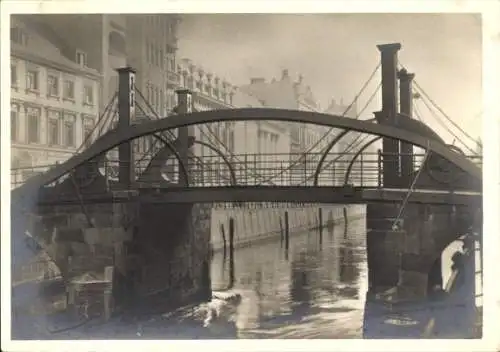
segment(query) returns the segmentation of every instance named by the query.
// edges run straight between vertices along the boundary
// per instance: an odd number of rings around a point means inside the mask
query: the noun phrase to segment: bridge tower
[[[400,113],[408,116],[409,119],[413,118],[413,94],[412,85],[415,75],[411,73],[408,73],[406,69],[402,69],[398,72],[398,76],[400,83]],[[413,151],[413,147],[410,143],[400,142],[400,149],[401,185],[404,187],[410,185],[412,181],[412,176],[414,168]]]
[[[116,70],[119,76],[118,111],[119,115],[118,122],[118,130],[124,130],[130,127],[132,122],[135,118],[135,70],[129,67],[123,67]],[[119,175],[118,175],[120,187],[125,190],[129,190],[135,179],[134,157],[133,150],[133,145],[131,141],[120,144],[118,148],[119,160]]]
[[[398,216],[399,204],[367,204],[366,213],[367,239],[367,256],[369,275],[369,289],[368,296],[375,294],[397,285],[399,276],[400,259],[399,244],[404,233],[393,229],[393,219]],[[397,53],[401,48],[400,43],[391,43],[377,46],[381,53],[382,91],[382,110],[374,113],[379,124],[395,125],[397,121],[398,94],[397,89]],[[383,137],[382,148],[382,175],[384,188],[400,188],[400,141]]]
[[[180,148],[179,153],[181,161],[187,168],[189,164],[188,161],[188,157],[189,145],[188,141],[190,137],[194,137],[194,126],[185,126],[178,129],[178,136],[181,147]],[[193,104],[192,93],[190,90],[185,89],[181,89],[176,91],[178,99],[177,113],[182,114],[187,114],[192,113]],[[186,185],[190,180],[180,180]]]
[[[381,53],[382,89],[382,110],[375,115],[379,124],[384,124],[395,125],[397,122],[398,105],[397,86],[397,64],[398,62],[397,53],[401,48],[401,44],[397,43],[387,44],[377,46]],[[393,187],[398,186],[399,182],[400,168],[399,151],[400,153],[400,142],[396,140],[387,138],[383,138],[382,157],[383,155],[383,181],[384,187]]]

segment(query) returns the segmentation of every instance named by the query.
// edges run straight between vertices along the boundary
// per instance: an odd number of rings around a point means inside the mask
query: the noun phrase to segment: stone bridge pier
[[[367,225],[367,247],[369,286],[368,298],[397,287],[399,298],[415,299],[425,298],[430,288],[436,286],[442,286],[441,255],[449,244],[470,231],[478,205],[465,206],[414,204],[368,204],[366,217]],[[432,189],[440,189],[444,191],[481,189],[481,185],[469,177],[461,170],[436,156],[430,155],[423,165],[421,170],[416,170],[413,160],[413,148],[407,144],[384,138],[381,152],[383,160],[382,178],[384,188],[404,188],[411,192],[411,188]],[[398,104],[397,79],[400,79],[400,94],[401,101],[399,118],[412,118],[412,80],[414,75],[402,70],[397,73],[397,53],[400,48],[398,43],[378,46],[381,52],[382,74],[382,111],[376,113],[377,121],[382,124],[398,125],[397,108]]]
[[[477,210],[471,207],[437,206],[431,206],[424,204],[412,204],[405,207],[403,215],[397,220],[401,205],[379,205],[369,204],[367,208],[367,249],[369,276],[369,296],[371,297],[396,287],[398,298],[403,299],[421,299],[426,297],[432,288],[436,286],[443,287],[441,267],[441,255],[448,245],[463,235],[469,233],[473,223],[473,214]]]
[[[67,286],[69,305],[90,304],[95,314],[109,313],[115,308],[123,308],[138,314],[164,311],[181,305],[209,300],[211,296],[209,269],[210,252],[211,204],[174,204],[161,201],[162,193],[149,188],[144,189],[136,179],[132,148],[126,143],[118,148],[120,164],[118,181],[107,180],[98,170],[98,162],[94,160],[77,168],[71,176],[54,187],[42,188],[39,195],[40,203],[28,225],[30,233],[41,240],[59,268]],[[129,128],[134,115],[133,93],[135,80],[133,69],[119,69],[119,128]],[[104,297],[98,293],[95,302],[81,302],[72,288],[88,286],[100,282]],[[175,145],[181,158],[186,158],[190,133],[188,127],[179,129],[179,139]],[[190,105],[190,93],[182,90],[179,94],[179,110],[185,113]],[[122,199],[114,203],[96,203],[89,200],[94,194],[100,194],[110,199]],[[58,204],[57,199],[63,194],[74,195],[78,202],[70,204]],[[153,192],[158,196],[152,204],[146,201],[144,195]],[[176,186],[162,179],[157,182],[164,186]],[[45,204],[44,199],[52,199]],[[180,179],[181,183],[190,180]]]

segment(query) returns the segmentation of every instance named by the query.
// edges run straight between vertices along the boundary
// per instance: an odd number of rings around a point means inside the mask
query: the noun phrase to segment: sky
[[[400,63],[410,72],[415,73],[415,81],[449,117],[471,136],[477,138],[481,132],[482,88],[482,32],[480,15],[464,14],[188,14],[183,16],[179,32],[179,57],[187,57],[207,70],[224,78],[234,85],[248,84],[251,77],[280,78],[282,69],[288,69],[292,78],[302,74],[306,84],[310,85],[322,108],[326,108],[332,98],[350,104],[381,59],[376,44],[399,42],[402,46],[399,55]],[[417,109],[424,120],[451,143],[454,138],[443,129],[422,102],[416,102]],[[381,80],[380,70],[358,100],[358,106],[363,107]],[[362,116],[371,117],[373,112],[381,109],[381,97],[379,93]],[[463,135],[454,128],[455,133],[466,142]]]

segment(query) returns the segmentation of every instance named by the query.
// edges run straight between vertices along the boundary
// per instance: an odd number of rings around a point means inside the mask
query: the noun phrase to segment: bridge
[[[93,141],[88,147],[61,164],[12,170],[13,258],[19,249],[18,237],[27,232],[46,248],[68,279],[87,270],[103,271],[105,267],[114,267],[118,281],[128,282],[136,280],[131,272],[139,269],[129,261],[139,255],[148,263],[139,265],[144,274],[134,290],[134,297],[141,296],[144,304],[183,296],[205,300],[210,291],[207,287],[210,209],[212,203],[231,203],[240,208],[247,202],[292,203],[367,204],[367,238],[370,291],[376,293],[391,287],[412,287],[417,295],[424,296],[436,261],[446,246],[472,228],[480,232],[476,219],[482,205],[482,183],[481,156],[447,144],[423,121],[413,118],[413,75],[398,67],[397,53],[400,44],[381,45],[381,70],[382,108],[373,118],[363,119],[306,111],[254,108],[194,111],[190,91],[178,90],[178,105],[175,112],[164,118],[157,116],[135,85],[135,72],[129,68],[119,69],[119,90],[117,94],[117,114],[108,111],[96,126]],[[249,121],[271,121],[308,124],[325,127],[322,143],[297,153],[256,153],[234,154],[222,141],[206,142],[197,135],[214,124],[225,122],[245,123]],[[124,304],[125,297],[130,295],[130,287],[124,284],[113,290],[118,304]],[[158,229],[167,227],[171,236],[159,235]],[[351,142],[341,151],[338,147],[344,138]],[[147,247],[154,247],[161,255],[153,256]],[[77,257],[88,265],[74,266]],[[76,251],[74,242],[87,243]],[[382,147],[373,151],[378,142]]]

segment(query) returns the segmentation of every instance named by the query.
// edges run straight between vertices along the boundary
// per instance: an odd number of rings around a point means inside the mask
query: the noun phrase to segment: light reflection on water
[[[323,238],[321,246],[318,230],[310,231],[291,235],[289,253],[287,257],[278,237],[277,241],[235,251],[235,281],[234,290],[242,295],[242,300],[236,312],[237,338],[360,338],[362,329],[364,301],[367,283],[366,248],[365,243],[366,231],[364,218],[349,221],[346,232],[343,224],[335,227],[333,231],[323,230]],[[214,255],[211,268],[212,288],[215,290],[227,287],[229,281],[229,259],[220,252]]]
[[[365,295],[367,288],[366,223],[364,217],[356,220],[351,219],[345,228],[343,223],[329,231],[324,228],[321,245],[318,230],[291,234],[289,252],[287,256],[278,236],[275,241],[236,250],[234,257],[235,284],[233,290],[243,297],[232,317],[224,316],[207,328],[203,327],[203,317],[187,306],[177,317],[160,313],[155,317],[133,323],[126,323],[116,319],[103,325],[89,326],[56,334],[42,333],[40,339],[84,339],[88,338],[121,339],[139,339],[254,338],[361,338]],[[214,255],[211,267],[212,290],[217,291],[228,287],[229,281],[229,259],[219,252]],[[449,267],[449,257],[459,244],[454,243],[444,252],[443,268]],[[444,282],[449,274],[449,269],[443,272]]]

